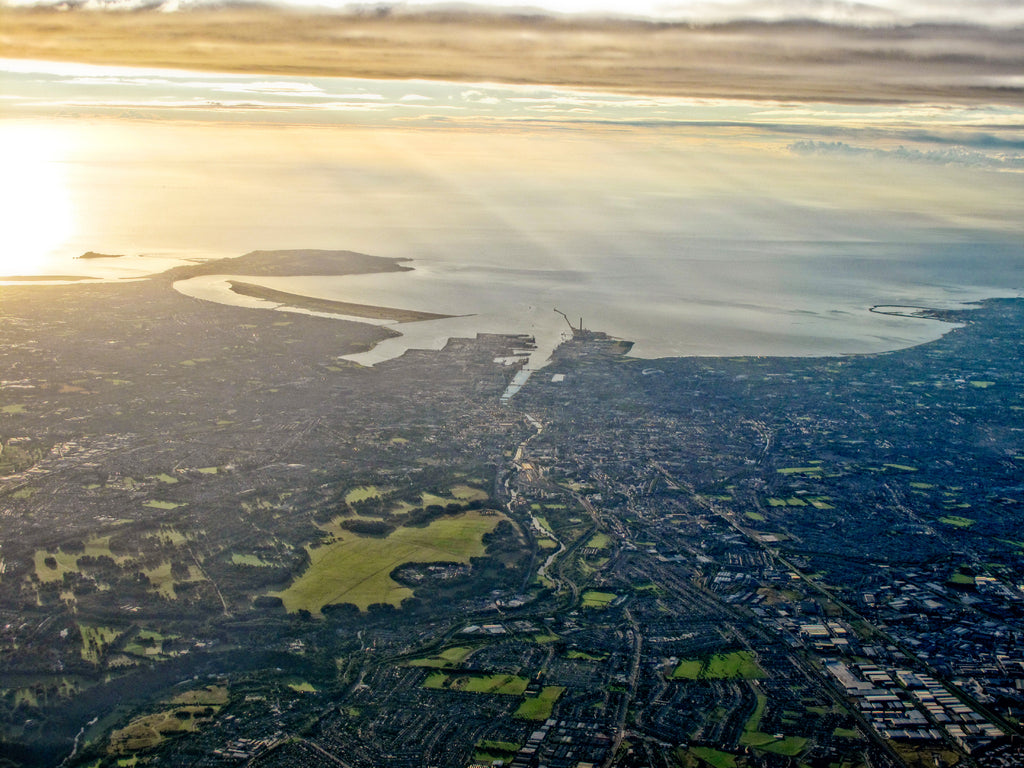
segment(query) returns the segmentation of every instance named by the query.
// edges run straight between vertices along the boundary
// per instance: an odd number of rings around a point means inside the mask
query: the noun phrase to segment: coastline
[[[398,323],[404,323],[445,319],[450,319],[452,315],[434,313],[369,305],[319,298],[281,291],[251,283],[228,279],[227,282],[232,292],[240,295],[274,302],[311,311],[329,313],[376,320],[386,320]]]

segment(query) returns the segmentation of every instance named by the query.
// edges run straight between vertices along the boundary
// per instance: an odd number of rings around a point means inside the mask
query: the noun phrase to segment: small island
[[[89,251],[75,258],[80,259],[106,259],[123,258],[123,254],[105,254],[92,251]]]

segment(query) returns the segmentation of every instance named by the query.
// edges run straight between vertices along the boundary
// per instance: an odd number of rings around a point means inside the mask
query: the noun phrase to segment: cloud
[[[497,105],[501,103],[501,100],[493,96],[490,96],[479,90],[468,90],[462,92],[460,95],[463,101],[479,104]]]
[[[834,155],[848,157],[867,157],[876,159],[944,165],[960,165],[972,167],[1015,171],[1024,170],[1024,154],[1012,155],[1008,154],[990,155],[960,146],[931,150],[921,150],[900,146],[894,149],[886,149],[861,147],[838,141],[802,140],[789,145],[788,149],[792,152],[803,155]]]
[[[861,27],[887,27],[931,23],[949,23],[1004,28],[1024,25],[1024,6],[1017,0],[875,0],[868,2],[845,0],[474,0],[456,5],[442,0],[386,0],[372,5],[374,9],[388,8],[394,13],[407,13],[433,7],[455,8],[468,14],[483,11],[521,11],[525,8],[557,15],[603,16],[688,22],[700,24],[718,24],[739,21],[777,22],[806,20],[834,25]],[[0,0],[0,4],[12,6],[75,7],[93,10],[151,10],[180,13],[209,7],[231,5],[223,0]],[[364,0],[275,0],[270,4],[285,7],[317,7],[331,10],[364,12],[369,4]]]

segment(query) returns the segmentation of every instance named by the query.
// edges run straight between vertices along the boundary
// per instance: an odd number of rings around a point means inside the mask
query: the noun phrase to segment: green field
[[[197,730],[200,726],[209,722],[228,700],[227,691],[223,686],[210,686],[205,689],[186,692],[163,704],[169,708],[156,713],[135,718],[124,728],[113,731],[110,736],[109,751],[113,754],[126,754],[155,747],[169,737],[178,734]],[[118,760],[118,765],[134,765],[135,762]]]
[[[799,497],[794,496],[789,498],[772,497],[766,498],[770,507],[804,507],[810,504],[819,509],[832,509],[833,507],[821,499],[828,497],[819,497],[805,500]]]
[[[596,533],[586,542],[585,547],[589,548],[604,549],[609,547],[611,543],[611,539],[606,533]]]
[[[737,764],[735,756],[709,747],[703,747],[697,746],[689,748],[689,752],[701,760],[714,768],[735,768]]]
[[[518,743],[485,739],[480,741],[475,745],[474,758],[474,762],[479,763],[492,763],[498,760],[502,760],[507,764],[513,759],[521,747]]]
[[[773,735],[754,731],[745,731],[741,737],[740,743],[745,746],[749,746],[755,749],[792,757],[800,754],[807,742],[806,737],[786,736],[779,738]]]
[[[189,573],[187,577],[182,579],[175,578],[172,574],[170,561],[166,560],[153,568],[143,570],[154,590],[168,600],[173,600],[177,598],[175,586],[180,583],[200,581],[204,580],[203,575],[196,566],[189,566]]]
[[[747,518],[755,521],[762,522],[765,520],[764,515],[756,512],[747,511],[744,514]]]
[[[120,636],[121,632],[113,628],[78,624],[81,635],[83,646],[81,650],[81,655],[84,660],[96,664],[106,647],[113,642]]]
[[[569,659],[579,660],[602,661],[607,658],[607,654],[600,654],[596,655],[577,650],[571,650],[565,655]]]
[[[162,526],[157,532],[147,535],[148,538],[155,538],[164,543],[175,546],[179,546],[187,541],[188,537],[184,534],[169,526]]]
[[[551,715],[554,705],[564,692],[565,688],[561,686],[544,686],[538,697],[525,697],[513,716],[521,719],[539,721],[547,720]]]
[[[84,552],[70,554],[59,550],[52,552],[45,550],[37,550],[34,556],[35,572],[37,577],[41,582],[62,581],[65,572],[74,573],[78,571],[78,557],[89,556],[95,558],[103,556],[110,557],[119,565],[123,564],[129,558],[125,556],[114,556],[109,547],[110,536],[90,538],[85,544]],[[45,564],[46,557],[53,557],[57,565],[54,570]]]
[[[163,642],[168,639],[173,639],[172,636],[165,636],[158,632],[149,630],[140,630],[135,637],[125,644],[123,649],[124,653],[139,656],[157,656],[162,654],[163,648]]]
[[[447,648],[433,656],[414,659],[408,662],[408,666],[415,666],[433,668],[444,668],[458,665],[466,659],[476,649],[466,646],[458,646]]]
[[[737,651],[726,654],[716,654],[706,659],[681,660],[670,676],[671,679],[756,679],[765,677],[765,673],[757,664],[752,653],[748,651]]]
[[[938,518],[940,522],[960,528],[967,528],[974,524],[975,520],[966,517],[954,515],[949,515]]]
[[[239,565],[244,565],[256,567],[268,567],[272,564],[264,561],[256,555],[252,554],[247,554],[233,553],[231,557],[232,564]]]
[[[174,502],[151,499],[143,502],[143,506],[164,510],[172,510],[186,505],[180,502]]]
[[[780,736],[759,732],[761,721],[767,706],[767,696],[760,692],[756,693],[757,700],[754,712],[745,724],[740,740],[741,744],[755,749],[792,757],[800,754],[807,742],[807,738],[794,736]]]
[[[608,607],[618,596],[612,593],[601,592],[590,590],[582,594],[582,607],[589,608],[603,609]]]
[[[367,500],[373,498],[378,498],[384,493],[388,492],[389,489],[382,490],[373,484],[368,486],[359,486],[347,492],[344,498],[346,503],[351,504]]]
[[[518,676],[505,674],[485,675],[449,675],[442,672],[436,672],[429,675],[422,686],[431,689],[469,692],[474,693],[511,695],[523,695],[529,682],[526,678]]]
[[[400,527],[385,538],[360,537],[354,534],[339,532],[333,542],[309,549],[311,564],[286,590],[270,594],[280,597],[289,613],[304,609],[318,616],[323,605],[351,602],[362,610],[375,603],[389,603],[397,607],[413,591],[392,580],[390,574],[396,567],[408,562],[455,562],[468,563],[470,558],[483,555],[485,548],[481,540],[483,535],[493,530],[501,519],[499,515],[470,511],[457,516],[438,519],[425,528]]]
[[[807,466],[805,467],[799,467],[781,468],[776,471],[780,474],[786,475],[805,474],[812,474],[821,473],[823,470],[821,466]]]
[[[449,490],[450,495],[460,501],[482,501],[488,499],[488,493],[478,488],[466,485],[456,485]]]

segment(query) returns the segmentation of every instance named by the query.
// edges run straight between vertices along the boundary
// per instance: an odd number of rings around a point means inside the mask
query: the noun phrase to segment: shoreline
[[[232,292],[240,295],[279,303],[288,306],[316,312],[323,312],[376,320],[389,320],[395,323],[407,323],[433,320],[450,319],[453,315],[439,314],[420,311],[361,304],[313,297],[282,291],[251,283],[228,279],[227,282]]]

